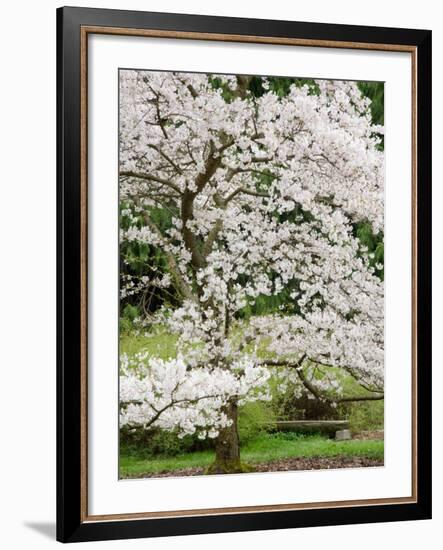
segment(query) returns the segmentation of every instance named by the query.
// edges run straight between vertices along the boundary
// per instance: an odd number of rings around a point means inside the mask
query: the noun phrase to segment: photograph
[[[234,74],[224,74],[118,68],[119,172],[119,341],[119,478],[124,479],[383,467],[384,463],[385,296],[384,283],[385,138],[383,82]]]
[[[320,547],[324,550],[373,550],[377,544],[415,550],[442,537],[443,513],[442,422],[443,369],[433,367],[443,308],[443,286],[432,282],[443,278],[439,236],[443,233],[443,217],[437,210],[443,199],[443,164],[432,162],[433,145],[440,152],[443,139],[435,120],[443,119],[443,101],[432,101],[432,90],[443,90],[443,73],[432,66],[443,52],[443,21],[434,2],[394,4],[379,0],[367,4],[342,1],[280,2],[190,0],[78,2],[76,6],[28,1],[7,4],[1,37],[3,47],[2,126],[4,141],[3,205],[3,367],[2,548],[48,550],[62,544],[84,543],[81,549],[184,550],[279,550]]]

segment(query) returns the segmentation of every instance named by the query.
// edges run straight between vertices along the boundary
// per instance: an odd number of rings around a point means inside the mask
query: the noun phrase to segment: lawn
[[[354,440],[338,442],[318,435],[304,436],[292,433],[261,434],[244,445],[241,451],[242,460],[251,465],[288,458],[336,457],[364,457],[382,461],[384,454],[384,442],[377,440]],[[122,453],[120,460],[120,477],[134,477],[143,475],[198,467],[205,468],[213,462],[215,454],[211,451],[199,451],[171,457],[165,456],[157,456],[150,458],[142,458],[135,455],[126,455]]]
[[[120,335],[120,353],[131,355],[142,352],[146,352],[151,355],[165,360],[176,356],[177,354],[176,344],[178,339],[176,335],[170,334],[164,331],[159,331],[151,334],[141,335],[126,333]]]

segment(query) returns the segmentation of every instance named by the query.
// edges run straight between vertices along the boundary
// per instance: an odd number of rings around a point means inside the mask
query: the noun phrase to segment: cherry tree
[[[122,214],[128,222],[121,232],[121,242],[140,242],[160,251],[166,267],[150,266],[149,276],[127,278],[122,287],[122,296],[154,287],[175,296],[175,306],[158,310],[149,321],[162,324],[178,336],[178,357],[166,361],[145,353],[121,359],[121,425],[152,427],[215,438],[216,458],[211,473],[242,471],[237,426],[238,406],[252,400],[269,400],[271,377],[282,391],[288,386],[334,404],[355,400],[383,398],[384,344],[384,291],[381,269],[355,234],[356,223],[369,223],[375,235],[383,230],[383,153],[378,148],[383,128],[372,124],[368,99],[362,97],[355,82],[316,81],[314,86],[292,84],[285,96],[274,93],[268,78],[260,78],[262,94],[250,93],[251,77],[124,70],[120,72],[120,186]],[[287,298],[277,311],[245,318],[240,313],[264,296],[279,296],[285,291]],[[364,395],[346,395],[340,383],[344,371],[367,390]],[[169,224],[162,223],[159,212],[167,213]]]

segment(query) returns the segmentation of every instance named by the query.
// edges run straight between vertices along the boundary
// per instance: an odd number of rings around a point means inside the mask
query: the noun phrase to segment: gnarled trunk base
[[[232,420],[232,424],[221,430],[215,442],[215,459],[214,463],[210,465],[206,471],[207,474],[226,474],[250,472],[254,470],[249,466],[241,462],[240,457],[240,450],[238,430],[238,406],[236,400],[231,400],[224,409],[225,414]]]

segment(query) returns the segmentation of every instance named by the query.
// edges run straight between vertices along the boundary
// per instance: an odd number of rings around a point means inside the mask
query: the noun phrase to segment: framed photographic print
[[[58,463],[57,539],[64,542],[420,519],[431,517],[431,31],[62,7],[57,11],[58,127]]]

